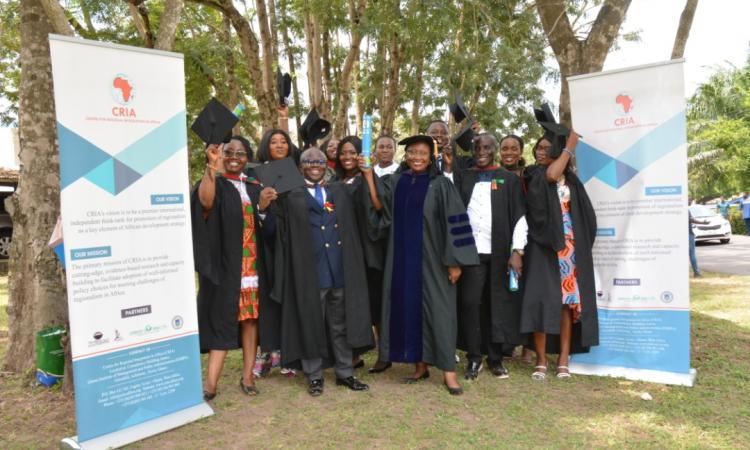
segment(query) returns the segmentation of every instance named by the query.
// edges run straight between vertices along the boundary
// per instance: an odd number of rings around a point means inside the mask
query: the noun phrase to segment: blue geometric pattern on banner
[[[157,128],[126,148],[116,155],[117,159],[139,173],[144,175],[167,159],[180,149],[187,145],[186,132],[181,132],[185,127],[185,113],[181,112],[165,122]]]
[[[113,159],[114,163],[115,196],[143,176],[117,159]]]
[[[642,137],[616,158],[610,156],[598,149],[582,141],[578,143],[577,152],[578,174],[583,183],[595,177],[607,184],[617,189],[623,186],[640,172],[661,158],[670,153],[686,142],[685,137],[686,118],[683,110],[647,134]]]
[[[108,192],[114,195],[116,194],[115,190],[114,167],[113,160],[111,157],[86,174],[85,178]]]
[[[109,154],[58,122],[58,133],[60,144],[61,189],[65,188],[80,178],[85,178],[112,195],[118,194],[187,145],[185,111],[181,111],[171,118],[114,156]]]
[[[75,181],[84,176],[90,171],[112,156],[58,122],[57,124],[60,153],[60,165],[61,187],[63,189]]]

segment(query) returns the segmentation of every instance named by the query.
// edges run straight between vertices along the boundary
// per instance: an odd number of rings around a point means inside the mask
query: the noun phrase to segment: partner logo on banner
[[[136,117],[136,110],[130,106],[136,96],[136,91],[132,82],[128,76],[119,72],[112,81],[110,91],[113,98],[120,106],[113,106],[111,111],[113,116],[120,117]]]

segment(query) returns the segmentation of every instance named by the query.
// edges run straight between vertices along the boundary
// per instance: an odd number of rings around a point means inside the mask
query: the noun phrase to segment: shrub
[[[741,211],[731,207],[730,212],[729,220],[731,226],[732,234],[739,235],[746,235],[746,228],[744,220],[743,220]]]

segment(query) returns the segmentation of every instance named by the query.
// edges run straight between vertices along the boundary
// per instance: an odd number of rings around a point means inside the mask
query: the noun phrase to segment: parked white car
[[[693,205],[689,207],[692,218],[704,220],[708,220],[709,224],[691,224],[697,242],[713,240],[718,240],[723,244],[729,243],[731,238],[731,226],[729,222],[720,215],[715,212],[713,208],[705,205]]]

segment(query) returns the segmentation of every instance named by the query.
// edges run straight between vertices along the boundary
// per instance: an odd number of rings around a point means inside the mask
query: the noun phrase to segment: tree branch
[[[156,49],[165,50],[171,50],[173,46],[177,28],[184,5],[183,0],[166,0],[165,3],[164,10],[161,16],[159,29],[155,46]]]
[[[681,15],[678,29],[676,35],[672,52],[671,59],[678,59],[683,57],[687,41],[692,24],[696,9],[697,9],[698,0],[687,0],[686,4]]]
[[[68,36],[74,36],[73,29],[64,9],[57,0],[40,0],[40,3],[46,14],[53,31],[57,34]]]
[[[601,67],[605,60],[609,50],[617,37],[631,2],[631,0],[606,0],[599,12],[585,43],[586,52],[589,56],[587,62],[590,67]]]

